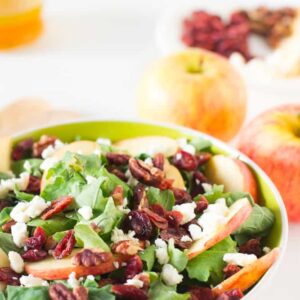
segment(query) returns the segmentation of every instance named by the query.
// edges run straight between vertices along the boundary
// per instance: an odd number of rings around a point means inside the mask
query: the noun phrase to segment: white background
[[[111,117],[136,117],[134,101],[138,81],[145,67],[161,54],[156,46],[154,32],[157,21],[162,12],[172,4],[184,3],[184,1],[166,0],[153,0],[149,1],[133,0],[109,0],[105,1],[93,0],[48,0],[45,5],[44,13],[46,22],[44,35],[34,44],[5,53],[0,53],[0,107],[19,97],[30,96],[38,96],[53,102],[58,106],[75,109],[87,115]],[[300,256],[300,225],[291,225],[288,249],[283,263],[275,277],[263,291],[259,294],[255,300],[261,300],[266,299],[279,300],[285,299],[300,300],[299,286]],[[300,103],[300,86],[296,91],[280,90],[270,84],[263,86],[249,86],[249,96],[248,119],[268,107],[281,103],[295,102]],[[216,5],[221,2],[215,0]]]

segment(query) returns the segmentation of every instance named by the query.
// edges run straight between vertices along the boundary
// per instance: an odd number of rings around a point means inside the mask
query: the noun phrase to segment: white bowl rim
[[[182,126],[163,122],[143,120],[136,118],[137,119],[131,118],[99,118],[92,117],[90,118],[81,118],[81,119],[63,122],[58,122],[52,125],[46,126],[38,126],[31,129],[25,130],[12,135],[12,139],[17,139],[22,136],[38,130],[44,130],[63,125],[70,125],[75,123],[102,122],[120,122],[136,124],[142,124],[158,126],[176,130],[188,135],[198,135],[211,141],[215,145],[226,152],[230,153],[230,155],[243,161],[247,164],[257,173],[262,177],[274,195],[280,209],[280,213],[282,222],[281,239],[279,247],[280,249],[280,253],[275,263],[264,275],[259,281],[243,299],[250,300],[258,290],[262,290],[264,283],[268,283],[274,275],[282,262],[287,247],[288,235],[288,218],[284,203],[280,194],[275,185],[264,171],[253,161],[244,154],[220,140],[208,134]]]

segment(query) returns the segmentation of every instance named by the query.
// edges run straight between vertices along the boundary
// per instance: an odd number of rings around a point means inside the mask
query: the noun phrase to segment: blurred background
[[[262,18],[256,21],[266,41],[251,37],[249,49],[234,49],[224,48],[218,52],[228,57],[238,72],[236,76],[243,78],[246,86],[247,108],[244,125],[265,110],[283,104],[300,104],[300,29],[297,22],[297,11],[300,7],[300,1],[273,1],[257,0],[247,4],[243,1],[211,1],[157,0],[147,1],[129,0],[125,1],[115,0],[104,1],[100,0],[43,0],[27,0],[20,6],[21,0],[0,1],[0,100],[0,134],[14,133],[27,127],[82,117],[90,117],[112,119],[145,117],[153,120],[153,112],[147,103],[147,94],[142,101],[138,90],[143,74],[150,64],[164,56],[169,55],[185,48],[188,44],[194,46],[203,43],[202,37],[188,36],[184,39],[182,29],[190,35],[189,24],[183,29],[183,22],[187,18],[196,10],[202,9],[228,20],[231,13],[243,8],[253,12],[258,7],[263,5],[271,9],[292,8],[294,10],[280,11],[280,16],[258,15]],[[284,263],[269,287],[264,289],[257,299],[278,299],[287,298],[291,300],[300,299],[297,287],[300,262],[300,226],[294,222],[290,226],[289,244]],[[33,113],[36,102],[26,102],[19,107],[6,107],[19,99],[44,99],[47,103],[47,117],[40,118]],[[270,32],[270,27],[274,27],[274,21],[281,22],[277,32]],[[235,146],[237,138],[232,136],[225,139]],[[244,30],[240,25],[241,40],[238,44],[242,46]],[[261,23],[266,16],[270,16],[270,23]],[[3,115],[7,110],[12,114],[6,120]],[[165,121],[171,121],[176,123],[176,119],[159,117]],[[300,163],[300,150],[294,159]],[[291,39],[281,47],[281,40]],[[201,15],[193,20],[201,23]],[[259,58],[252,61],[252,54]],[[232,55],[242,51],[244,55]],[[16,3],[10,8],[9,3]],[[192,124],[182,124],[192,127]]]

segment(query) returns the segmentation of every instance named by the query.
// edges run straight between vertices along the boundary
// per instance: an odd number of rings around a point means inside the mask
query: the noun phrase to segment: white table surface
[[[137,83],[146,65],[160,55],[155,43],[154,30],[157,20],[162,11],[174,2],[181,2],[185,0],[154,0],[150,1],[130,0],[125,1],[117,0],[104,1],[96,0],[69,1],[65,0],[48,0],[45,6],[45,34],[34,44],[6,53],[0,53],[0,107],[17,98],[27,96],[36,96],[45,98],[58,106],[72,108],[88,115],[117,118],[122,117],[135,118],[136,114],[134,103]],[[278,272],[270,283],[260,293],[255,300],[271,299],[276,300],[299,300],[300,296],[297,285],[299,281],[300,259],[300,225],[290,225],[290,230],[288,248],[283,262]],[[251,86],[249,92],[248,119],[270,106],[281,103],[294,102],[300,102],[299,93],[294,93],[287,91],[274,91],[273,87],[258,88]]]

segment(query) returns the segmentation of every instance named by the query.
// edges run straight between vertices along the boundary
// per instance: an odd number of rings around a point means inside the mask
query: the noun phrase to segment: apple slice
[[[165,174],[167,179],[173,179],[173,187],[179,188],[181,189],[185,189],[185,186],[184,181],[180,172],[176,167],[170,164],[168,160],[165,160],[164,169]]]
[[[6,253],[0,248],[0,268],[3,267],[9,267],[10,265],[8,257]]]
[[[0,158],[1,156],[0,165],[0,172],[8,172],[10,169],[10,158],[12,146],[11,138],[10,138],[6,136],[2,136],[4,137],[0,137]]]
[[[221,155],[215,155],[208,162],[206,167],[205,174],[210,181],[217,184],[223,184],[226,192],[249,192],[252,196],[255,201],[257,200],[257,185],[254,176],[250,170],[247,165],[238,159],[227,156]]]
[[[132,156],[136,156],[142,153],[147,153],[153,155],[158,153],[162,153],[167,157],[174,155],[177,151],[178,145],[177,141],[171,138],[163,136],[147,136],[145,137],[140,137],[122,140],[115,143],[114,145],[121,150],[126,151]]]
[[[235,289],[239,289],[243,291],[248,289],[257,283],[259,279],[263,276],[276,260],[279,255],[279,248],[274,248],[273,250],[259,259],[253,263],[243,268],[238,272],[221,283],[213,288],[213,293],[217,296],[227,291]]]
[[[108,261],[96,266],[87,267],[83,266],[78,266],[74,264],[72,259],[76,254],[82,250],[74,250],[71,255],[66,258],[61,259],[57,260],[52,257],[49,257],[44,260],[37,262],[31,262],[25,264],[25,270],[28,274],[32,274],[33,276],[47,280],[67,279],[71,272],[75,272],[77,277],[85,276],[90,275],[99,275],[111,272],[116,269],[117,265],[122,263],[121,258],[112,256],[112,258]]]
[[[71,152],[76,153],[78,152],[84,155],[88,155],[94,153],[95,151],[100,149],[100,145],[98,143],[91,141],[76,141],[69,144],[67,144],[61,148],[55,151],[50,157],[59,160],[61,160],[64,156],[66,152]],[[47,171],[46,170],[43,174],[41,182],[41,190],[43,190],[47,184],[47,178],[46,180],[47,175]]]
[[[188,258],[191,259],[202,253],[208,249],[215,245],[227,237],[231,234],[243,224],[249,216],[252,210],[252,206],[247,198],[243,198],[238,200],[230,206],[229,212],[227,216],[227,220],[226,224],[222,225],[212,236],[197,240],[192,245],[187,251]]]

